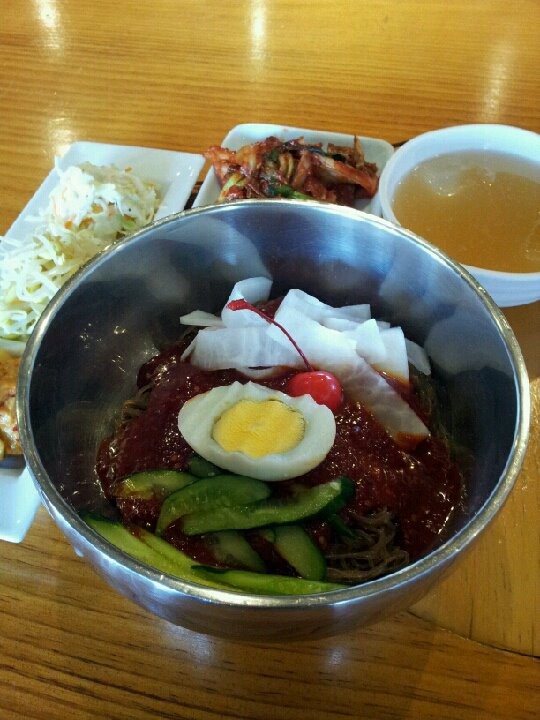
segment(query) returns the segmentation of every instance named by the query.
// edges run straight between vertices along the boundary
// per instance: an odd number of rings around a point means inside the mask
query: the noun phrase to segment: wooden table
[[[341,2],[276,0],[196,1],[3,0],[0,6],[0,232],[10,225],[67,144],[82,139],[198,152],[219,141],[238,122],[272,122],[375,136],[397,143],[431,128],[470,122],[497,122],[540,131],[540,4],[535,0],[461,0]],[[540,316],[538,304],[506,311],[524,350],[532,382],[535,409],[530,447],[519,481],[503,511],[451,577],[414,608],[374,627],[331,639],[279,645],[245,645],[194,634],[151,616],[110,590],[73,552],[43,509],[21,545],[0,544],[0,714],[2,718],[277,718],[534,718],[539,707],[538,629],[540,413]]]

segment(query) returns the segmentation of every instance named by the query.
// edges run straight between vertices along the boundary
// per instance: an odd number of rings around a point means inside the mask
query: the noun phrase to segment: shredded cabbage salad
[[[86,162],[76,166],[72,166],[63,171],[58,169],[59,183],[50,195],[48,205],[38,218],[38,225],[30,237],[20,238],[0,237],[0,338],[25,341],[32,331],[44,308],[68,278],[93,256],[120,238],[151,222],[159,204],[157,188],[153,183],[142,180],[129,169],[122,170],[113,165],[99,166]]]

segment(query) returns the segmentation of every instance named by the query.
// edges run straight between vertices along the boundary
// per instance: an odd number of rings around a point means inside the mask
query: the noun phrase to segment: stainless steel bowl
[[[277,201],[248,201],[188,211],[161,221],[114,246],[84,267],[53,300],[41,318],[23,356],[18,399],[21,438],[28,465],[50,514],[75,548],[113,588],[165,619],[201,632],[245,639],[286,639],[299,636],[335,634],[380,619],[411,604],[432,587],[494,517],[510,491],[525,453],[529,419],[528,381],[520,350],[503,315],[470,275],[438,250],[406,231],[377,218],[354,211],[316,202]],[[263,597],[214,590],[178,581],[139,563],[108,544],[80,519],[78,511],[107,507],[93,471],[97,446],[110,430],[117,408],[133,393],[138,366],[179,335],[179,315],[196,308],[215,311],[222,306],[235,280],[263,274],[273,277],[277,294],[295,286],[334,304],[370,302],[377,316],[402,325],[409,337],[427,345],[438,377],[448,387],[449,411],[459,441],[470,450],[473,458],[466,509],[443,544],[429,555],[393,575],[352,588],[313,596]]]

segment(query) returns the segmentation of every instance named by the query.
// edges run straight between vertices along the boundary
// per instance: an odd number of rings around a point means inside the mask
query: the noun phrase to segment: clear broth
[[[463,264],[509,272],[540,272],[540,164],[498,153],[465,152],[458,154],[437,156],[418,165],[397,186],[393,201],[394,214],[402,226],[407,227],[436,245]]]

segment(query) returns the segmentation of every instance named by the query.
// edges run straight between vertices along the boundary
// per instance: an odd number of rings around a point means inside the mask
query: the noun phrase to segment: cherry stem
[[[233,300],[228,303],[226,307],[232,311],[245,310],[249,310],[253,312],[270,324],[275,326],[280,329],[292,344],[302,359],[308,371],[313,371],[313,368],[307,359],[304,353],[300,348],[287,330],[278,322],[264,313],[263,311],[257,308],[242,298],[242,299]]]

